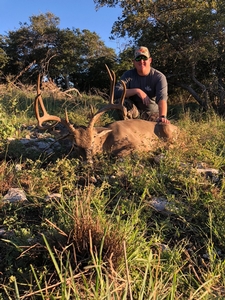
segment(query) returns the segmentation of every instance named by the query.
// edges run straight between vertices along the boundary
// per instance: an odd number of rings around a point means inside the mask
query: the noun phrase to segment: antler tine
[[[41,94],[40,84],[41,78],[40,74],[38,75],[37,84],[37,95],[35,98],[34,105],[35,115],[38,121],[38,127],[41,129],[49,129],[56,125],[57,123],[61,121],[61,120],[59,117],[51,115],[48,114],[45,108]],[[44,125],[41,124],[48,121],[55,121],[56,123],[49,125],[42,126]],[[40,115],[39,108],[39,104],[43,115],[41,117]]]
[[[109,69],[107,65],[105,65],[109,75],[110,79],[110,89],[109,104],[113,104],[116,105],[118,104],[114,104],[114,93],[116,81],[116,77],[115,72]],[[126,92],[126,85],[124,81],[121,81],[123,88],[123,92],[120,99],[119,103],[122,107],[123,106],[125,98]]]
[[[121,82],[123,87],[123,91],[120,99],[119,104],[124,107],[124,103],[126,94],[126,85],[124,81],[122,79]]]
[[[109,104],[113,104],[114,102],[114,90],[116,81],[116,77],[115,72],[110,70],[106,64],[105,65],[105,66],[107,70],[108,74],[110,78],[110,89]]]
[[[114,101],[114,91],[116,79],[115,73],[114,72],[109,70],[108,66],[106,65],[107,70],[110,78],[110,89],[109,104],[100,109],[93,117],[90,121],[88,127],[91,128],[93,127],[95,123],[100,117],[103,113],[109,110],[114,109],[121,110],[123,115],[123,119],[126,119],[127,114],[127,110],[125,106],[123,105],[124,103],[126,92],[126,85],[124,81],[121,81],[123,88],[123,92],[120,99],[119,103],[115,104]]]

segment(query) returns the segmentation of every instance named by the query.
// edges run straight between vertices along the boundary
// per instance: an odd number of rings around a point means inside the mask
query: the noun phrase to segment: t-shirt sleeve
[[[156,95],[156,102],[157,104],[160,100],[164,100],[167,101],[168,97],[168,85],[167,80],[165,75],[161,73],[158,73],[157,75],[156,90],[155,89]]]

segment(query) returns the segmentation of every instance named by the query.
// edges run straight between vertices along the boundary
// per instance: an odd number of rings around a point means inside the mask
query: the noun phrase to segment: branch
[[[72,91],[78,92],[77,93],[81,98],[82,96],[78,90],[79,89],[74,88],[70,88],[72,89],[69,89],[64,92],[63,92],[66,96],[71,97],[73,97],[69,94],[68,93]]]
[[[16,80],[18,80],[19,77],[23,74],[36,63],[36,60],[35,60],[26,67],[16,76],[12,82],[14,84]]]
[[[200,105],[200,106],[205,107],[206,105],[206,104],[201,98],[198,94],[198,93],[194,91],[194,89],[190,86],[186,84],[182,83],[177,83],[176,85],[188,91]]]

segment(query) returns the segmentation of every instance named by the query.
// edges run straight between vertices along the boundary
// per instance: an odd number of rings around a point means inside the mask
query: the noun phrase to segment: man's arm
[[[139,88],[130,88],[132,89],[127,89],[126,92],[126,98],[128,98],[132,96],[137,95],[142,101],[145,105],[149,105],[150,104],[150,100],[146,93],[142,90]]]
[[[159,116],[158,121],[164,123],[170,123],[170,121],[166,118],[167,114],[167,101],[165,100],[161,100],[158,102],[159,112]]]

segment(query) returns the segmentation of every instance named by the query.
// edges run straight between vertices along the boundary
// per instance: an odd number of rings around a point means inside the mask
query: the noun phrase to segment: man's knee
[[[127,112],[125,118],[123,113],[119,111],[119,113],[118,113],[120,118],[123,119],[133,119],[138,118],[140,114],[139,113],[138,109],[137,108],[134,104],[130,99],[125,99],[124,102],[124,107],[126,108]],[[117,103],[120,101],[117,99],[116,98],[115,103]]]

